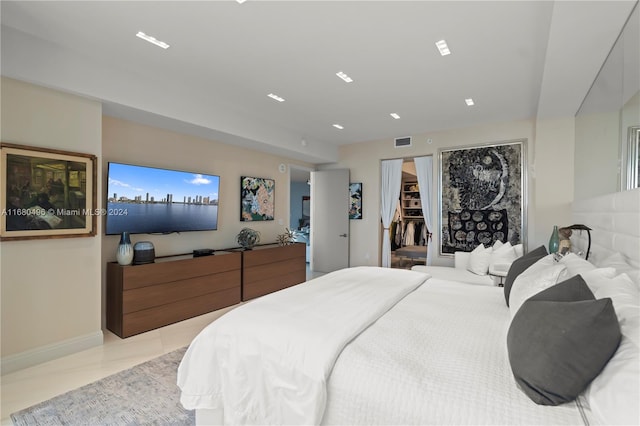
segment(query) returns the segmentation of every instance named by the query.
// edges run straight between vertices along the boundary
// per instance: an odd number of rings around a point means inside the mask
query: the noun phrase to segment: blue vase
[[[552,254],[558,252],[559,246],[559,235],[558,226],[556,225],[555,224],[549,241],[549,253]]]
[[[132,263],[134,255],[134,251],[131,242],[130,237],[128,232],[122,232],[119,244],[117,250],[116,255],[116,259],[119,264],[124,266]]]

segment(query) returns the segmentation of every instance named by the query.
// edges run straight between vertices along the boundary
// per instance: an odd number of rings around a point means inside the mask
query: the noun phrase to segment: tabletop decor
[[[237,243],[245,250],[251,250],[260,240],[260,233],[254,229],[248,228],[243,228],[239,233],[236,238]]]

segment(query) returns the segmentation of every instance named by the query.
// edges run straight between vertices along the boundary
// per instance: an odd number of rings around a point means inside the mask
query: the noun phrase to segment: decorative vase
[[[559,235],[558,226],[556,225],[555,224],[549,241],[549,254],[553,254],[557,252],[559,248]]]
[[[119,244],[117,250],[116,255],[116,259],[119,264],[124,266],[132,263],[134,255],[134,252],[130,237],[128,232],[122,232]]]
[[[251,250],[256,243],[260,241],[260,233],[257,231],[250,228],[243,228],[237,236],[236,239],[237,243],[245,250]]]

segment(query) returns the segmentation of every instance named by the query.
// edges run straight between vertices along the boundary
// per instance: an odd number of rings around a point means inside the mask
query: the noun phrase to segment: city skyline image
[[[124,201],[142,203],[169,203],[202,204],[217,204],[219,195],[219,176],[174,170],[115,163],[109,163],[108,180],[108,202],[115,202]]]

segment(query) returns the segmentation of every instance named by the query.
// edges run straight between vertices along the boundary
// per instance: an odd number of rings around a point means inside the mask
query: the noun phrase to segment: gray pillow
[[[620,326],[610,298],[596,300],[586,284],[579,275],[543,291],[528,299],[514,316],[508,332],[507,345],[512,372],[521,390],[536,403],[542,405],[557,405],[574,400],[602,370],[617,349],[621,338]]]
[[[504,282],[504,293],[507,306],[509,306],[509,297],[513,283],[517,277],[529,267],[542,258],[549,254],[544,246],[540,246],[534,250],[515,260],[511,265]]]

